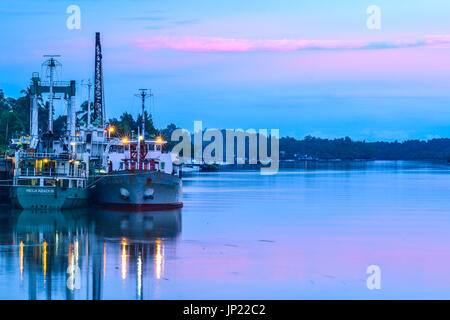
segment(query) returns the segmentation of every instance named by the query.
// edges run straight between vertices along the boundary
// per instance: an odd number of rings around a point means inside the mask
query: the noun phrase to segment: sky
[[[106,111],[108,118],[117,117],[125,111],[138,115],[140,103],[135,95],[140,88],[151,88],[154,95],[148,106],[158,128],[173,123],[192,132],[194,120],[202,120],[204,128],[280,129],[280,135],[300,138],[309,135],[325,138],[349,136],[354,139],[372,141],[381,140],[385,141],[450,137],[450,3],[446,0],[317,0],[313,1],[293,0],[194,0],[190,1],[172,0],[70,0],[1,0],[0,8],[0,86],[7,96],[19,97],[22,89],[29,85],[32,72],[40,72],[44,54],[59,54],[63,70],[57,74],[61,80],[77,80],[78,104],[87,99],[87,88],[80,83],[94,77],[94,32],[101,32],[103,55]],[[72,4],[80,7],[80,29],[68,29],[66,23],[71,14],[65,11]],[[365,10],[373,4],[380,8],[380,30],[369,29],[366,24],[371,15]],[[65,112],[61,104],[56,112]]]

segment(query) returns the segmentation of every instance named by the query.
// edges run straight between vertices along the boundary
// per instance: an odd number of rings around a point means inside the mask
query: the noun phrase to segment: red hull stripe
[[[180,208],[184,207],[182,202],[176,202],[178,203],[156,204],[140,204],[118,203],[101,203],[100,205],[111,209],[120,210],[131,211],[129,210],[144,211],[150,211],[167,210]]]

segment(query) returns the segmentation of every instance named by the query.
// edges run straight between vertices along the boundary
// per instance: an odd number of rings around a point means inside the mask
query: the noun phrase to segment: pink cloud
[[[295,51],[303,49],[321,48],[326,49],[334,49],[338,48],[353,49],[364,46],[364,42],[343,43],[333,40],[318,41],[314,40],[291,40],[287,39],[271,40],[262,40],[240,39],[213,37],[156,37],[147,39],[137,39],[133,40],[134,44],[139,48],[154,50],[159,49],[169,49],[181,51],[220,52],[250,52],[254,51],[269,52],[286,52]]]
[[[219,37],[156,37],[144,39],[134,39],[132,41],[136,47],[149,50],[168,49],[179,51],[208,52],[290,52],[302,50],[343,50],[376,49],[405,48],[414,47],[450,47],[450,36],[433,36],[427,39],[415,40],[406,40],[386,41],[372,42],[356,40],[350,41],[329,40],[279,39],[272,40],[223,38]]]

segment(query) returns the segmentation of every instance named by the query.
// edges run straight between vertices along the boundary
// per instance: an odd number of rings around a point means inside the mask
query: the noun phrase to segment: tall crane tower
[[[100,33],[96,31],[95,52],[95,68],[94,91],[94,118],[93,116],[94,121],[98,122],[98,126],[102,127],[104,126],[105,118],[104,120],[105,114],[104,98],[103,79],[102,56],[100,37]]]

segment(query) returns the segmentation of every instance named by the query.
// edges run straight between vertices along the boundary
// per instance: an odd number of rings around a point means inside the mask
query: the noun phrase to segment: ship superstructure
[[[106,164],[105,169],[106,173],[95,176],[93,199],[95,203],[105,206],[120,209],[155,210],[177,208],[182,207],[182,191],[181,166],[172,163],[172,153],[163,150],[163,146],[167,143],[161,136],[153,139],[147,139],[145,131],[145,121],[143,115],[142,122],[138,126],[137,136],[118,138],[112,138],[108,135],[105,151],[102,163]],[[142,115],[145,114],[145,104],[146,92],[141,88],[142,106]],[[110,132],[108,127],[105,132]]]
[[[137,136],[132,132],[127,136],[120,138],[112,134],[115,128],[106,121],[100,34],[96,32],[95,57],[94,102],[92,108],[90,95],[92,83],[88,82],[88,101],[85,115],[78,120],[76,110],[76,81],[64,82],[56,79],[56,69],[62,66],[54,56],[48,56],[43,65],[47,70],[42,80],[38,73],[33,73],[30,89],[30,139],[25,148],[18,148],[15,153],[13,184],[10,189],[10,194],[13,205],[24,209],[49,208],[60,209],[86,206],[89,200],[94,203],[118,208],[155,209],[178,208],[182,206],[182,192],[181,167],[172,163],[172,154],[164,150],[165,140],[161,137],[147,135],[145,124],[145,99],[152,96],[151,91],[146,89],[140,89],[139,96],[142,100],[142,110],[141,121],[137,128]],[[54,130],[54,100],[63,100],[67,102],[66,126],[65,130]],[[39,106],[43,99],[43,95],[47,95],[48,121],[46,129],[39,128],[39,111],[46,109]]]
[[[167,143],[159,136],[152,139],[147,139],[145,124],[145,100],[153,95],[149,89],[140,89],[138,95],[141,99],[142,103],[141,123],[138,124],[136,137],[132,134],[119,138],[110,135],[117,129],[106,123],[103,83],[102,56],[99,32],[96,35],[94,97],[94,114],[93,118],[97,126],[88,126],[80,131],[85,138],[91,160],[90,168],[91,176],[89,187],[91,201],[96,204],[121,209],[155,210],[171,208],[178,208],[182,206],[182,192],[181,167],[173,164],[171,153],[163,150],[163,146]]]
[[[46,208],[57,209],[75,208],[87,205],[88,196],[87,191],[89,154],[85,150],[85,143],[79,135],[76,126],[76,103],[75,94],[76,88],[75,81],[65,82],[55,80],[55,69],[61,65],[55,58],[57,56],[46,56],[50,58],[44,62],[43,66],[47,68],[48,81],[41,80],[38,73],[33,73],[31,89],[31,122],[30,127],[31,141],[27,149],[17,150],[15,154],[15,161],[13,184],[10,189],[11,201],[14,206],[26,209]],[[55,134],[53,124],[54,101],[59,93],[67,103],[67,117],[66,130],[64,134]],[[46,130],[40,130],[38,122],[38,100],[42,94],[48,94],[49,117]]]

